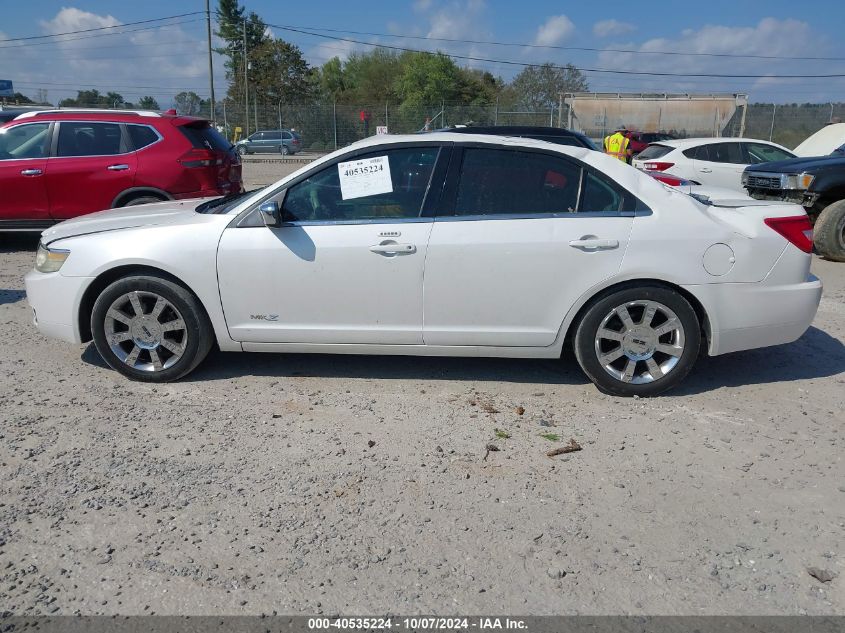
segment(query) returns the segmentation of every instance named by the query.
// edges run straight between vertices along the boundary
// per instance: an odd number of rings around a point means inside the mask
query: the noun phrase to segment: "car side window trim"
[[[522,219],[548,219],[606,217],[636,217],[653,215],[651,209],[636,196],[618,183],[592,167],[572,156],[539,148],[519,147],[486,143],[462,143],[453,147],[447,180],[444,186],[441,209],[446,209],[435,216],[436,222],[513,220]],[[629,197],[633,207],[642,206],[641,210],[595,211],[567,211],[555,213],[538,213],[534,212],[480,215],[455,215],[454,211],[457,199],[457,192],[463,160],[464,150],[470,148],[493,149],[534,153],[570,161],[580,168],[579,183],[575,209],[581,209],[584,186],[587,173],[592,172],[609,181],[612,186],[624,195],[620,205],[621,207]]]
[[[263,220],[260,220],[258,208],[265,202],[284,193],[283,201],[289,189],[327,168],[335,167],[338,163],[353,160],[359,156],[371,154],[380,150],[387,151],[398,149],[434,147],[440,149],[422,201],[420,213],[417,217],[327,220],[300,220],[283,222],[282,227],[297,226],[380,224],[391,224],[432,222],[434,218],[424,213],[429,207],[429,199],[435,188],[431,186],[440,172],[441,162],[445,159],[448,163],[449,152],[445,150],[451,146],[451,142],[436,141],[422,142],[406,142],[358,148],[315,166],[284,185],[269,192],[236,216],[230,224],[228,228],[245,228],[264,227]]]
[[[54,122],[54,128],[52,133],[50,159],[53,160],[59,160],[85,158],[104,158],[118,156],[125,156],[135,152],[129,143],[128,134],[123,123],[119,123],[111,121],[60,120]],[[58,156],[58,144],[61,126],[64,123],[97,124],[101,123],[119,126],[121,133],[121,152],[113,154],[78,155],[62,156]]]

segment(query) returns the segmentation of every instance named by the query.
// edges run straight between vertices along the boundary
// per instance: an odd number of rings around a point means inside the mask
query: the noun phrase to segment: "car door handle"
[[[601,250],[618,248],[619,244],[618,240],[587,238],[589,239],[570,240],[569,245],[575,248],[586,250]]]
[[[387,244],[383,244],[373,245],[369,247],[369,250],[374,253],[385,254],[410,254],[416,252],[416,246],[413,244],[404,244],[391,243]]]
[[[712,173],[712,169],[711,168],[703,167],[699,169],[700,172],[705,173]]]
[[[35,176],[40,175],[43,173],[41,169],[25,169],[20,172],[20,174],[26,176]]]
[[[113,171],[121,171],[130,169],[130,166],[127,164],[118,164],[114,165],[110,165],[107,169]]]

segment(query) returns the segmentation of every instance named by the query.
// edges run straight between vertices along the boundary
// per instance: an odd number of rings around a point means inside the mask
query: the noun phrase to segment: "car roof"
[[[449,132],[453,132],[465,134],[490,134],[502,136],[509,136],[519,134],[535,134],[549,136],[581,136],[583,134],[564,128],[541,126],[519,126],[511,125],[509,126],[458,126],[450,128],[446,128],[438,131]]]
[[[111,121],[124,123],[128,122],[139,123],[149,123],[156,120],[169,120],[176,124],[182,124],[208,120],[203,118],[145,110],[120,110],[70,108],[66,109],[42,110],[29,111],[21,114],[13,121],[52,120],[64,120]]]
[[[684,149],[704,145],[727,142],[748,142],[761,143],[778,147],[782,146],[765,140],[743,137],[700,137],[698,138],[670,139],[652,142],[653,145],[661,145],[676,148]]]

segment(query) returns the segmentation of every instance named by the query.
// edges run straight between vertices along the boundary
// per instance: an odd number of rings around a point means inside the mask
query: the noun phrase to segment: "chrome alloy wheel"
[[[677,365],[684,351],[685,335],[681,321],[673,311],[659,302],[644,300],[629,302],[614,308],[602,320],[595,336],[595,353],[604,370],[613,377],[625,383],[644,384],[650,383],[669,374]]]
[[[105,338],[116,357],[128,366],[141,371],[158,372],[173,366],[184,355],[188,340],[188,333],[183,317],[173,304],[163,297],[152,292],[140,291],[132,291],[117,298],[109,307],[104,322]]]

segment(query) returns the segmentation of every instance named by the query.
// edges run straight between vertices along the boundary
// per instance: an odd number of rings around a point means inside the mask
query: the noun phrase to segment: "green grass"
[[[497,428],[495,429],[494,430],[495,436],[499,439],[508,439],[512,436],[507,432],[503,430]]]
[[[560,440],[560,436],[556,434],[552,433],[544,433],[539,436],[549,441],[558,441]]]

